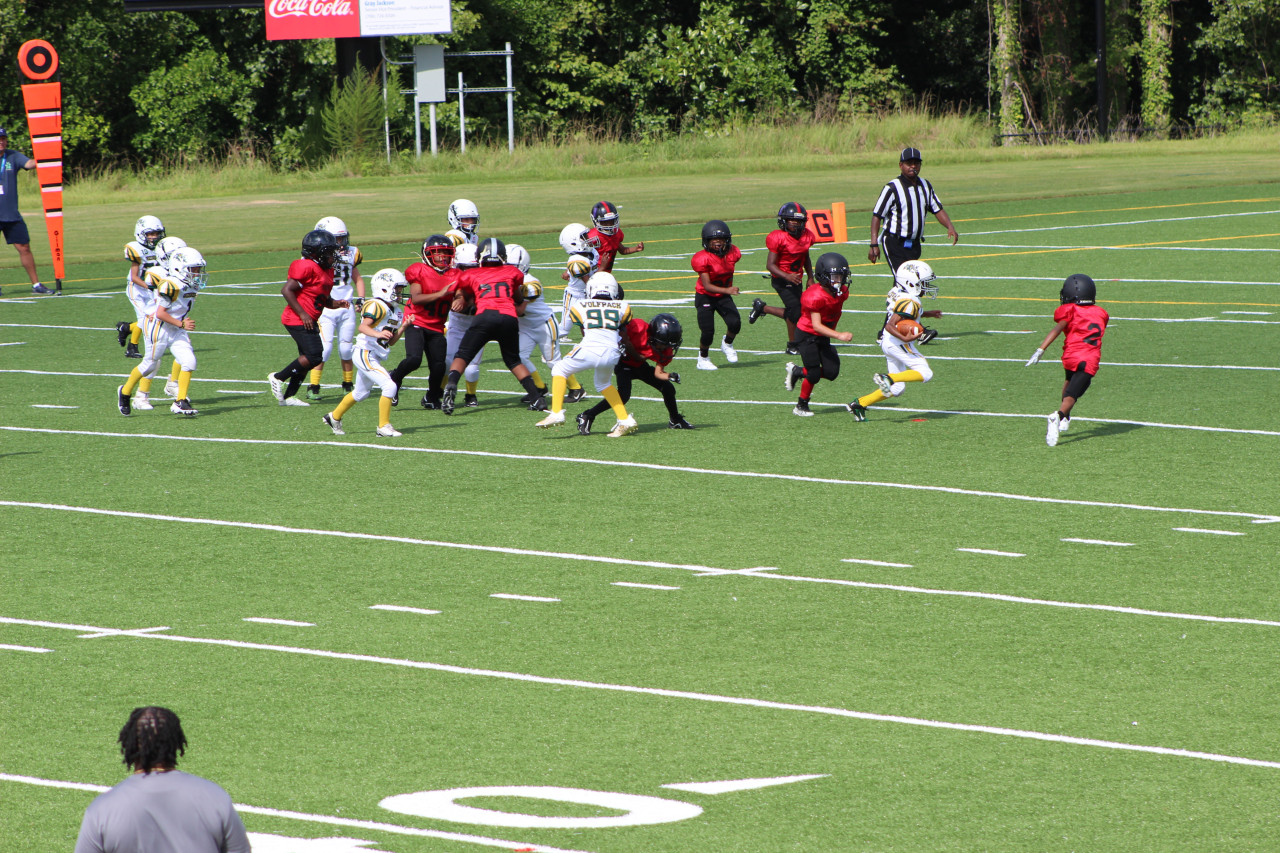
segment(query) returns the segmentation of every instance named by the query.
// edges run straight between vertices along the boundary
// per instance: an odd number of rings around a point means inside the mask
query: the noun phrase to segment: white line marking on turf
[[[1274,312],[1256,311],[1235,311],[1225,310],[1220,313],[1234,315],[1270,316]]]
[[[710,795],[714,795],[788,784],[822,778],[827,778],[830,774],[811,774],[781,777],[732,780],[698,783],[665,784],[660,787],[686,792]]]
[[[884,722],[944,730],[986,734],[1048,742],[1196,759],[1224,763],[1280,769],[1280,762],[1176,748],[1127,743],[1008,728],[857,711],[842,708],[782,702],[745,697],[542,676],[523,673],[471,668],[432,662],[219,639],[159,634],[143,634],[137,638],[309,656],[335,660],[355,661],[445,673],[508,680],[528,683],[606,691],[784,711],[790,711],[875,722]]]
[[[956,551],[987,555],[1009,557],[1022,557],[1027,555],[1021,553],[1001,551],[997,550],[974,548],[966,548],[960,547],[955,549]]]
[[[537,602],[545,602],[549,603],[560,602],[560,599],[551,597],[544,597],[514,594],[496,593],[489,596],[493,598],[524,601]]]
[[[436,610],[426,609],[395,605],[381,604],[373,605],[368,609],[414,613],[424,615],[438,615],[442,611]]]
[[[1185,527],[1174,527],[1173,530],[1183,532],[1208,534],[1230,536],[1241,536],[1246,535],[1242,532],[1222,530]]]
[[[80,408],[78,406],[56,405],[50,404],[32,404],[31,408],[52,409],[68,409],[72,410]]]
[[[753,574],[761,572],[777,571],[779,567],[752,567],[754,568],[734,569],[718,569],[700,572],[695,575],[699,577],[706,576],[714,576],[740,574]]]
[[[238,804],[233,805],[238,812],[330,825],[378,831],[401,835],[442,839],[512,850],[521,849],[543,853],[585,853],[587,852],[451,832],[407,827],[386,823],[313,814]],[[44,787],[84,791],[99,793],[109,790],[109,786],[44,779],[0,772],[0,780]]]
[[[906,568],[913,568],[912,564],[907,564],[867,559],[849,558],[844,558],[841,562],[862,564],[885,567]]]
[[[318,446],[506,459],[534,462],[553,462],[558,465],[568,462],[590,465],[741,478],[916,491],[995,498],[1022,502],[1095,507],[1141,511],[1241,518],[1280,522],[1280,516],[1251,512],[1183,508],[1029,495],[907,483],[850,480],[775,473],[710,469],[629,461],[525,454],[508,454],[486,451],[459,450],[350,442],[237,439],[139,433],[133,434],[43,429],[0,426],[0,430],[65,435],[88,435],[127,438],[301,447]],[[134,517],[253,527],[244,523],[129,513],[91,508],[30,502],[0,501],[0,506],[21,506]],[[330,531],[315,531],[322,534],[357,537],[361,534]],[[1018,416],[1043,420],[1043,415]],[[633,565],[651,565],[643,562],[629,562]],[[930,411],[926,410],[897,409],[901,411]]]
[[[1125,547],[1130,547],[1135,543],[1119,542],[1101,540],[1078,538],[1063,538],[1059,541],[1070,543],[1076,543],[1106,546]]]
[[[650,584],[630,582],[612,582],[612,585],[624,587],[671,591],[680,590],[680,587],[674,586],[655,584]]]
[[[31,647],[19,645],[5,644],[0,644],[0,650],[23,651],[37,653],[48,653],[53,651],[52,649],[37,647]]]
[[[259,617],[246,617],[241,621],[267,624],[297,627],[315,627],[315,623],[282,619]]]
[[[171,630],[169,626],[160,626],[156,627],[130,630],[125,632],[111,630],[105,631],[97,631],[80,635],[78,639],[94,639],[109,636],[113,636],[124,633],[135,635]]]

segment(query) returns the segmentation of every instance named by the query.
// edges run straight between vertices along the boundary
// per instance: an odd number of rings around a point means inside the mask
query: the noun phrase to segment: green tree
[[[1280,0],[1211,0],[1213,17],[1194,44],[1196,52],[1213,57],[1217,72],[1204,82],[1201,102],[1192,108],[1192,113],[1199,121],[1216,124],[1241,119],[1251,122],[1274,122],[1280,115],[1280,81],[1276,78],[1280,63]]]
[[[1159,137],[1167,136],[1171,121],[1172,92],[1170,86],[1172,23],[1169,0],[1142,0],[1141,8],[1142,28],[1141,55],[1142,60],[1141,117],[1143,125],[1154,129]]]
[[[174,67],[156,69],[130,93],[139,115],[147,120],[146,128],[134,136],[133,143],[139,153],[154,158],[163,158],[175,153],[198,158],[214,153],[236,140],[249,122],[252,112],[252,103],[244,76],[230,69],[226,57],[207,47],[186,53]]]

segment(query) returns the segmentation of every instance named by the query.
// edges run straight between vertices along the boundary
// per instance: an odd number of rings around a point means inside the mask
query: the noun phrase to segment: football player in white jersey
[[[445,234],[455,240],[455,247],[464,242],[474,245],[479,245],[478,226],[480,219],[478,209],[474,203],[467,199],[457,199],[448,207],[447,216],[451,230]]]
[[[560,245],[567,254],[566,269],[562,274],[562,279],[567,282],[564,291],[559,331],[562,336],[567,334],[574,325],[570,318],[571,309],[576,301],[585,298],[587,281],[598,271],[600,261],[598,240],[590,235],[589,229],[579,223],[571,223],[563,228],[559,236]]]
[[[126,382],[117,389],[119,411],[126,416],[132,413],[133,404],[130,398],[141,381],[154,375],[164,352],[171,351],[181,366],[179,377],[179,397],[170,405],[173,413],[191,417],[199,414],[189,400],[188,392],[192,373],[196,367],[196,360],[188,333],[196,328],[194,320],[189,316],[194,300],[207,281],[207,266],[202,254],[193,248],[187,247],[175,251],[169,260],[168,274],[157,287],[153,312],[145,318],[146,354],[140,364],[132,370]],[[138,408],[149,409],[154,408],[148,403]]]
[[[124,257],[130,264],[126,280],[126,295],[135,310],[135,322],[121,321],[116,324],[119,345],[126,348],[126,357],[139,359],[143,357],[139,349],[143,323],[146,317],[154,308],[154,298],[145,278],[147,272],[158,265],[157,245],[166,236],[162,221],[155,216],[144,215],[135,222],[134,239],[124,246]],[[159,274],[163,275],[165,271],[161,269]]]
[[[936,294],[931,267],[922,262],[907,261],[900,265],[895,273],[895,286],[890,292],[885,319],[877,340],[887,359],[887,372],[872,374],[876,390],[860,397],[845,406],[857,421],[865,421],[868,407],[889,398],[900,396],[908,382],[929,382],[934,375],[927,361],[915,346],[921,334],[913,336],[899,328],[898,324],[908,320],[917,322],[924,316],[920,300],[931,290]]]
[[[347,393],[332,412],[323,416],[322,420],[337,435],[345,435],[341,417],[358,402],[368,397],[374,385],[380,388],[378,437],[398,437],[403,435],[390,424],[392,402],[397,392],[396,383],[384,365],[392,347],[403,334],[403,308],[408,282],[399,270],[388,268],[376,272],[370,279],[372,297],[364,302],[353,352],[356,376],[353,389]]]
[[[571,322],[582,330],[582,340],[567,356],[555,362],[552,369],[553,383],[551,412],[536,426],[546,428],[563,424],[565,420],[563,408],[568,376],[582,370],[593,369],[596,388],[613,410],[619,421],[607,436],[615,438],[634,433],[638,428],[636,420],[628,412],[613,382],[613,371],[620,358],[620,332],[632,317],[629,304],[621,299],[621,289],[613,275],[606,272],[597,272],[588,280],[585,298],[576,302],[570,309]]]
[[[519,332],[519,350],[521,361],[529,372],[540,392],[540,396],[547,391],[546,385],[532,361],[532,355],[535,348],[539,349],[544,363],[551,366],[560,357],[558,328],[552,307],[547,303],[541,282],[530,273],[530,257],[528,251],[521,245],[510,243],[507,247],[507,263],[516,267],[525,275],[522,288],[523,300],[517,307]],[[526,404],[534,403],[535,397],[528,393],[520,401]]]
[[[184,239],[174,236],[165,236],[156,245],[157,264],[149,269],[144,277],[148,287],[153,293],[157,290],[162,279],[167,276],[168,262],[173,253],[178,249],[188,247]],[[182,365],[175,359],[172,365],[170,374],[164,388],[165,395],[173,400],[178,398],[178,381]],[[147,395],[150,387],[150,379],[144,379],[134,400],[134,408],[142,408],[139,398]]]
[[[936,276],[930,265],[924,261],[905,261],[899,268],[909,266],[904,275],[912,277],[923,285],[922,298],[927,297],[933,299],[937,299],[938,289],[936,282]],[[901,295],[909,295],[899,282],[899,277],[895,272],[894,283],[886,298],[886,312]],[[926,344],[937,336],[937,330],[925,327],[923,332],[914,342],[917,346]],[[940,318],[944,313],[940,310],[922,310],[920,318]]]
[[[318,321],[318,327],[322,343],[323,361],[311,369],[306,399],[313,401],[320,400],[321,380],[325,364],[330,359],[336,337],[343,373],[342,390],[349,393],[353,388],[354,368],[352,357],[353,343],[358,322],[358,306],[365,296],[365,283],[358,269],[364,258],[358,247],[350,245],[347,225],[337,217],[327,216],[318,221],[314,229],[328,232],[338,240],[339,250],[333,266],[334,284],[331,295],[334,300],[345,300],[351,302],[351,306],[323,310]]]
[[[446,346],[445,365],[451,365],[465,333],[471,326],[475,317],[474,305],[458,311],[451,310],[446,324]],[[463,375],[465,386],[464,407],[478,407],[477,387],[483,355],[483,348],[467,366]],[[460,244],[455,248],[455,266],[459,271],[479,266],[477,245],[468,242]],[[451,208],[451,223],[453,205]]]

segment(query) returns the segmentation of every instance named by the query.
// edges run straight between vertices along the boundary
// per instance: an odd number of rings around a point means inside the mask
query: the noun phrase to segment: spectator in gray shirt
[[[228,794],[216,783],[176,770],[177,756],[185,752],[186,739],[177,715],[163,707],[136,708],[118,736],[124,763],[133,774],[93,800],[85,813],[74,853],[251,853],[247,834]]]

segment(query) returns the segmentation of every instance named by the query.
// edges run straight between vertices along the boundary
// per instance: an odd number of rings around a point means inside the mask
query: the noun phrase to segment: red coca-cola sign
[[[348,37],[358,37],[360,33],[359,0],[266,0],[265,7],[267,40],[278,40]]]

